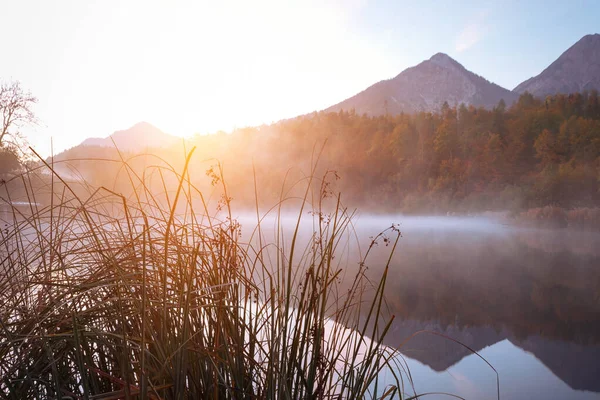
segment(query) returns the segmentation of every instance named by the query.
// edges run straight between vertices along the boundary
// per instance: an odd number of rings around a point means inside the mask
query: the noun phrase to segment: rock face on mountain
[[[567,94],[572,93],[595,89],[600,91],[600,34],[593,34],[585,36],[567,50],[555,61],[540,74],[525,81],[518,85],[514,90],[515,93],[521,94],[527,91],[537,97],[542,97],[559,93]]]
[[[422,111],[438,112],[445,101],[451,106],[463,103],[467,105],[482,106],[488,108],[494,107],[502,98],[508,106],[519,96],[467,70],[459,63],[444,53],[437,53],[428,60],[424,61],[416,66],[406,69],[393,79],[381,81],[373,85],[362,92],[346,100],[327,109],[325,111],[354,110],[359,114],[366,113],[370,115],[395,114],[402,112],[408,113]]]
[[[182,139],[169,135],[152,125],[146,122],[141,122],[136,124],[128,129],[115,132],[107,138],[89,138],[80,144],[80,146],[90,146],[113,147],[116,145],[119,150],[137,152],[143,151],[148,148],[155,148],[170,147]]]

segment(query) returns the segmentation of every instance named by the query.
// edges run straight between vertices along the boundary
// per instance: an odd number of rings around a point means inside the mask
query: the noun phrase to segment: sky
[[[325,108],[358,93],[379,80],[391,78],[440,51],[449,54],[468,69],[508,89],[537,74],[584,35],[600,32],[600,1],[502,0],[495,1],[257,0],[247,1],[109,0],[0,0],[0,80],[16,80],[39,99],[34,109],[40,124],[22,130],[33,147],[44,156],[50,155],[51,137],[55,153],[78,144],[88,137],[104,137],[144,120],[173,135],[188,136],[274,122]]]

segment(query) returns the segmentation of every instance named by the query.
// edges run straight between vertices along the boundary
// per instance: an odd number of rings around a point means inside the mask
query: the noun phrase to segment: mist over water
[[[498,370],[502,398],[592,399],[600,396],[600,234],[566,229],[535,229],[510,226],[498,218],[481,217],[374,215],[359,212],[354,219],[354,230],[348,233],[340,248],[342,257],[338,264],[351,278],[367,249],[378,233],[395,223],[402,234],[392,260],[386,286],[388,313],[396,317],[384,343],[398,349],[405,356],[413,377],[416,391],[442,391],[469,398],[496,398],[496,374],[466,346],[479,353]],[[392,246],[380,236],[367,261],[368,273],[373,280],[380,278]],[[309,243],[314,221],[307,214],[300,223],[300,244]],[[248,238],[257,217],[246,215],[241,217],[243,237]],[[293,233],[298,215],[285,215],[282,219],[286,237]],[[263,233],[268,239],[274,236],[268,216],[263,222]],[[449,339],[428,333],[413,334],[423,330],[436,332],[460,342],[463,346]]]

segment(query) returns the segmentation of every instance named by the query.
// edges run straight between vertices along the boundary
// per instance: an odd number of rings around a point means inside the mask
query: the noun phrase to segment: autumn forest
[[[184,146],[197,146],[195,159],[199,161],[189,167],[204,172],[217,160],[222,164],[232,192],[231,196],[237,204],[252,207],[255,203],[254,179],[258,182],[259,195],[267,205],[281,197],[283,181],[294,182],[309,172],[312,165],[319,165],[315,175],[324,176],[331,187],[342,193],[347,205],[382,212],[429,213],[501,211],[518,211],[547,206],[569,209],[593,207],[600,201],[600,105],[598,92],[567,94],[538,99],[527,93],[509,108],[502,101],[491,110],[464,105],[450,106],[445,103],[440,112],[376,116],[358,115],[352,111],[333,113],[318,112],[260,127],[239,129],[230,134],[198,135]],[[69,166],[97,184],[107,186],[118,184],[116,177],[121,169],[117,162],[110,168],[84,161],[88,159],[121,159],[115,149],[80,146],[57,155],[54,161],[69,160]],[[182,145],[161,152],[164,158],[175,164],[181,160]]]

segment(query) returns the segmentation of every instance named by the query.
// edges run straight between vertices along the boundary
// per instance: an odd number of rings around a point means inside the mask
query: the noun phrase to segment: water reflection
[[[599,398],[600,384],[600,235],[586,232],[536,230],[512,228],[491,220],[448,218],[403,219],[401,245],[395,257],[388,283],[388,298],[390,311],[397,318],[387,340],[388,345],[400,348],[403,354],[429,367],[430,371],[420,373],[433,377],[421,386],[429,391],[436,371],[448,371],[462,379],[454,380],[439,389],[479,399],[483,395],[474,388],[484,388],[486,395],[495,395],[495,388],[485,384],[489,379],[472,379],[487,367],[467,349],[449,340],[430,334],[420,334],[404,343],[408,337],[421,330],[439,332],[489,356],[488,360],[500,371],[502,386],[505,398]],[[362,231],[385,227],[381,218],[364,218],[358,225]],[[556,382],[552,383],[553,391],[547,391],[553,375],[566,385],[561,390]],[[382,250],[370,264],[374,267],[381,264],[385,256]],[[456,385],[468,378],[472,386]],[[380,271],[372,267],[374,277]],[[478,367],[466,368],[472,363]]]
[[[355,221],[356,237],[350,234],[344,251],[346,275],[352,276],[360,258],[359,242],[363,254],[372,237],[394,223],[399,223],[403,236],[392,262],[387,283],[388,313],[395,315],[395,321],[386,339],[386,344],[398,348],[407,359],[417,392],[441,391],[475,399],[496,398],[496,374],[468,349],[450,340],[427,333],[419,334],[407,341],[416,332],[425,330],[439,333],[459,341],[484,356],[499,371],[502,398],[513,399],[600,399],[600,234],[589,232],[528,229],[509,226],[499,220],[484,218],[378,216],[362,215]],[[380,277],[390,251],[381,240],[367,262],[372,279]],[[307,220],[300,231],[307,233],[301,241],[308,242],[313,225]],[[288,231],[292,232],[296,219],[290,217]],[[249,217],[245,227],[251,226],[253,219]],[[265,228],[266,237],[274,233]]]

